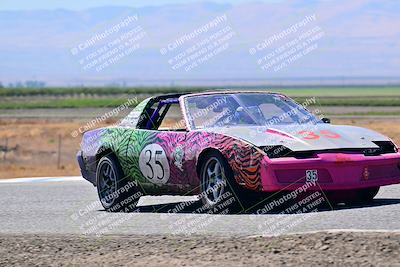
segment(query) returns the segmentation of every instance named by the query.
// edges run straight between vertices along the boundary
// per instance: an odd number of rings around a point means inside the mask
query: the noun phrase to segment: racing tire
[[[218,151],[210,151],[205,156],[202,161],[199,174],[201,185],[201,193],[199,197],[201,200],[203,205],[202,209],[209,213],[218,214],[241,212],[246,208],[244,201],[244,190],[238,185],[234,179],[233,172],[226,160]]]
[[[115,155],[111,154],[104,156],[99,160],[96,171],[96,183],[99,200],[106,211],[113,212],[131,212],[136,206],[142,193],[138,188],[137,183],[130,180],[124,175],[121,167]]]
[[[346,190],[330,191],[326,192],[326,194],[331,205],[336,205],[340,203],[343,203],[351,205],[356,205],[365,204],[371,202],[377,194],[379,190],[379,185],[378,187],[374,187],[352,190]]]

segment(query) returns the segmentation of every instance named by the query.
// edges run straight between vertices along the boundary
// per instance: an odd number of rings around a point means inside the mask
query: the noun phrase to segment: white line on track
[[[59,182],[78,181],[83,181],[84,179],[80,176],[66,176],[64,177],[38,177],[22,178],[2,179],[0,179],[0,183],[36,183],[55,182]]]

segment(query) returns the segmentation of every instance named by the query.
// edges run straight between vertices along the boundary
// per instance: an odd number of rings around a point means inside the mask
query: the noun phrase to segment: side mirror
[[[328,123],[331,123],[331,120],[328,118],[322,118],[322,120],[321,118],[322,122],[330,124]]]

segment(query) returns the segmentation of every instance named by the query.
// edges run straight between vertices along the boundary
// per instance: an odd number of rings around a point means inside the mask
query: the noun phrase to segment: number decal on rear
[[[170,174],[170,169],[168,159],[164,150],[160,145],[156,144],[150,144],[145,147],[141,152],[139,158],[139,166],[143,176],[147,178],[150,182],[158,184],[165,184],[169,180]]]

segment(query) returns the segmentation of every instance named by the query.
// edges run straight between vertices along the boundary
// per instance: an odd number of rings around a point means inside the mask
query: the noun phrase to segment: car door
[[[153,129],[142,129],[138,131],[145,131],[149,137],[141,147],[136,156],[138,155],[139,169],[148,190],[154,189],[155,193],[160,193],[166,190],[169,192],[180,192],[189,188],[189,184],[188,177],[184,160],[184,150],[187,131],[184,124],[178,102],[173,102],[162,108],[157,107],[161,103],[154,103],[149,110],[151,113],[158,112],[161,117],[150,115],[149,117],[151,121],[142,123],[147,128]]]

